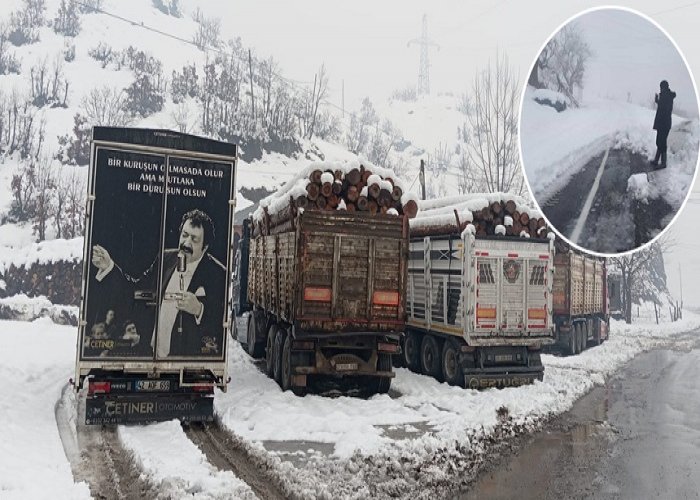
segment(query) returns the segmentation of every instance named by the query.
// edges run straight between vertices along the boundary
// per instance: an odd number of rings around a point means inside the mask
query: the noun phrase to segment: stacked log
[[[313,169],[303,178],[297,178],[291,181],[294,185],[286,185],[281,188],[280,195],[261,203],[261,209],[257,211],[253,218],[253,235],[275,234],[293,229],[297,214],[304,210],[362,212],[370,215],[385,214],[415,218],[418,212],[418,203],[413,195],[405,193],[401,183],[395,180],[395,176],[387,175],[387,171],[381,168],[382,175],[363,165],[356,168],[336,169]]]
[[[468,225],[472,225],[476,236],[488,236],[499,235],[532,238],[545,238],[549,232],[544,218],[537,212],[526,207],[524,201],[515,197],[510,198],[506,193],[498,195],[475,195],[471,201],[468,195],[459,199],[449,199],[442,205],[439,200],[429,202],[429,209],[421,208],[421,216],[411,222],[411,237],[417,237],[450,234],[459,234],[466,229]]]

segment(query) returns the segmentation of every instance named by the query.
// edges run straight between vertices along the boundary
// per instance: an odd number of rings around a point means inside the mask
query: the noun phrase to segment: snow
[[[331,457],[341,468],[356,467],[359,458],[372,456],[377,460],[393,460],[399,457],[433,457],[437,453],[450,453],[459,442],[461,452],[477,449],[499,425],[498,410],[505,407],[513,422],[536,426],[552,415],[567,411],[579,397],[614,373],[621,365],[642,351],[675,343],[675,335],[700,327],[700,317],[686,311],[683,321],[653,325],[647,314],[632,326],[613,320],[609,341],[578,356],[563,358],[544,354],[545,380],[526,387],[480,391],[460,389],[399,368],[392,386],[392,395],[377,395],[367,399],[345,396],[333,397],[311,394],[301,398],[280,390],[276,383],[263,374],[238,343],[230,343],[229,368],[232,379],[227,393],[216,393],[215,410],[222,423],[262,453],[266,441],[315,442],[327,443],[333,448]],[[0,321],[0,350],[5,356],[0,368],[0,418],[6,425],[0,445],[0,497],[5,498],[43,498],[46,485],[51,483],[51,498],[89,498],[89,492],[85,484],[75,484],[57,431],[54,408],[73,369],[76,329],[59,326],[42,319],[31,323]],[[119,427],[119,437],[149,479],[172,497],[219,498],[228,494],[246,497],[251,492],[230,473],[217,471],[187,438],[176,421],[145,426]],[[339,492],[346,486],[331,476],[323,476],[313,466],[297,468],[278,462],[277,471],[314,492]],[[406,439],[395,438],[394,430],[407,433]],[[70,390],[64,400],[75,401]]]
[[[306,194],[306,187],[309,182],[309,175],[316,170],[327,171],[341,171],[344,175],[354,169],[359,169],[361,165],[376,175],[382,187],[391,186],[389,182],[382,179],[391,178],[396,186],[402,189],[405,194],[405,199],[411,199],[412,193],[407,193],[403,181],[391,170],[374,165],[358,158],[350,160],[322,161],[313,162],[294,174],[284,185],[271,195],[261,200],[258,208],[252,216],[257,220],[262,220],[266,207],[269,215],[273,215],[288,206],[290,197],[295,198]],[[331,173],[323,172],[332,177]]]
[[[250,499],[256,498],[250,487],[229,471],[220,471],[210,464],[196,445],[186,437],[178,420],[137,427],[119,426],[119,436],[126,448],[131,451],[150,481],[158,485],[160,490],[166,492],[170,498],[181,498],[185,497],[197,499],[231,498]]]
[[[631,194],[633,198],[646,203],[648,202],[650,188],[646,173],[632,175],[628,180],[627,191]]]
[[[494,203],[504,203],[508,201],[516,202],[516,210],[522,213],[527,213],[530,218],[542,218],[541,212],[533,208],[527,199],[507,193],[495,193],[476,193],[465,195],[460,195],[430,200],[422,200],[418,202],[419,210],[417,217],[409,221],[410,227],[414,229],[429,227],[449,225],[455,223],[455,210],[461,223],[473,221],[473,212],[480,211]]]
[[[51,498],[70,499],[91,498],[87,484],[74,484],[70,466],[59,436],[54,410],[63,388],[73,374],[77,330],[73,328],[56,325],[44,318],[31,322],[0,321],[0,351],[3,357],[0,368],[0,421],[4,422],[0,446],[0,498],[6,499]]]
[[[409,448],[428,453],[430,448],[466,439],[469,432],[484,427],[487,431],[497,424],[496,410],[505,405],[517,423],[565,412],[576,400],[635,355],[670,340],[672,335],[700,327],[700,317],[688,313],[685,319],[676,323],[627,325],[613,321],[610,340],[598,347],[591,348],[580,356],[561,358],[544,354],[545,380],[529,386],[496,390],[476,391],[454,387],[404,369],[398,369],[392,385],[398,396],[377,395],[367,400],[344,396],[332,398],[311,394],[301,398],[280,390],[274,381],[266,377],[237,343],[231,343],[229,352],[230,372],[233,381],[227,393],[218,395],[216,410],[224,424],[243,438],[254,442],[302,440],[333,444],[333,456],[346,460],[355,454],[399,454]],[[417,424],[431,428],[431,432],[410,442],[396,441],[386,435],[384,426],[406,426]]]
[[[60,239],[45,241],[18,248],[0,247],[2,251],[0,255],[0,274],[12,265],[19,267],[25,266],[28,267],[34,262],[45,263],[54,262],[62,260],[73,261],[82,260],[83,254],[83,238],[76,238],[69,240]]]

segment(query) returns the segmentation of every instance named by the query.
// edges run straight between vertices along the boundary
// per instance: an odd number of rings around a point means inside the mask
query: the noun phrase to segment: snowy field
[[[314,395],[298,398],[282,391],[260,371],[237,343],[230,344],[230,374],[232,378],[228,393],[218,393],[214,405],[222,423],[271,460],[276,469],[302,495],[364,498],[371,491],[381,495],[389,489],[370,489],[368,473],[377,471],[376,463],[385,464],[396,476],[378,480],[394,487],[419,488],[414,475],[402,473],[419,464],[432,464],[438,477],[450,474],[438,457],[481,452],[485,439],[499,428],[498,409],[506,408],[511,424],[533,430],[549,416],[568,410],[576,400],[641,351],[672,343],[674,335],[700,327],[700,317],[687,313],[683,321],[658,325],[643,323],[630,326],[614,321],[610,341],[569,359],[544,355],[545,379],[530,386],[480,392],[453,387],[399,368],[390,394],[365,399],[343,396],[333,398]],[[60,438],[55,419],[56,404],[73,370],[76,330],[41,319],[31,322],[0,322],[0,351],[5,354],[0,370],[0,418],[7,424],[0,446],[0,498],[84,498],[90,495],[85,483],[75,484]],[[119,439],[132,454],[149,481],[175,497],[222,498],[253,496],[249,489],[231,473],[218,471],[187,438],[177,423],[168,422],[140,427],[119,427]],[[69,393],[63,398],[75,418],[74,398]],[[295,452],[280,451],[285,441]],[[397,461],[403,464],[397,471],[388,466]]]

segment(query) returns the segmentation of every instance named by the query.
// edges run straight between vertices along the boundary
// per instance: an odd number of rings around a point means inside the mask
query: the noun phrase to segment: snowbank
[[[39,243],[34,243],[28,246],[19,248],[2,248],[0,255],[0,273],[5,272],[12,264],[16,267],[28,267],[35,262],[42,263],[51,263],[59,261],[78,261],[83,259],[83,238],[75,238],[68,240],[60,239],[43,241]]]
[[[0,352],[2,356],[0,367],[0,420],[4,423],[0,447],[0,498],[7,499],[49,498],[68,499],[92,498],[86,483],[75,484],[56,424],[55,409],[63,388],[73,374],[77,330],[73,328],[55,325],[49,319],[43,318],[32,323],[0,321]]]
[[[230,471],[221,471],[208,462],[205,456],[195,444],[186,437],[179,422],[173,421],[143,426],[119,426],[119,437],[126,448],[131,451],[152,484],[159,485],[159,489],[168,495],[168,498],[189,498],[200,499],[223,498],[250,499],[257,498],[248,485],[238,478]]]

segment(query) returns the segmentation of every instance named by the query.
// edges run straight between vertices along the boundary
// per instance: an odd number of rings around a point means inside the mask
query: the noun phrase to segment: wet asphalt
[[[503,457],[479,477],[476,483],[459,497],[467,499],[485,498],[502,499],[553,498],[637,499],[648,498],[679,499],[700,499],[700,330],[688,335],[683,348],[658,350],[640,355],[604,386],[596,388],[576,403],[572,410],[550,424],[546,430],[527,439],[511,456]]]
[[[626,149],[610,149],[597,192],[583,230],[577,243],[584,248],[598,252],[609,253],[623,252],[640,246],[651,239],[661,229],[664,218],[674,210],[664,200],[652,200],[648,203],[641,203],[632,199],[627,192],[627,185],[630,175],[651,171],[647,157]],[[604,150],[588,162],[578,173],[574,175],[569,183],[546,203],[542,207],[544,213],[553,226],[566,236],[570,238],[595,179],[605,152]],[[649,182],[659,182],[660,178],[653,172],[649,177]]]

